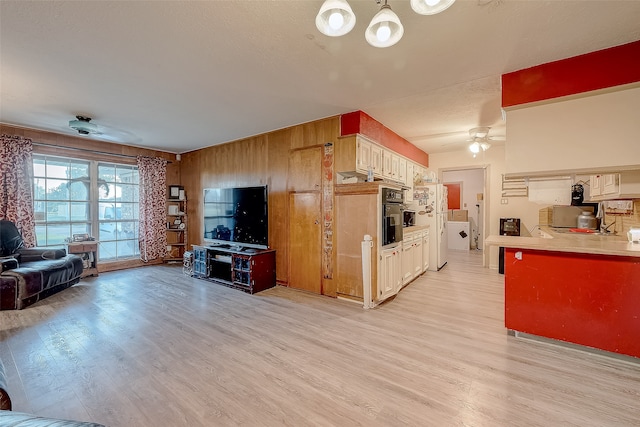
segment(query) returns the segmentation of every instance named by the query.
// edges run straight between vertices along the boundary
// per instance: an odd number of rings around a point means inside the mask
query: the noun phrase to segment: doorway
[[[451,185],[460,187],[460,209],[468,211],[468,216],[470,236],[470,250],[481,250],[484,246],[485,230],[489,230],[486,218],[489,218],[486,211],[487,207],[487,170],[485,166],[478,168],[471,168],[449,169],[442,171],[442,181],[444,185]]]

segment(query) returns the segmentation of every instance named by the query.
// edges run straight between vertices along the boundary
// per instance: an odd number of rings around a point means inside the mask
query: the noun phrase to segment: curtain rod
[[[94,154],[98,154],[118,157],[135,159],[138,156],[134,155],[129,155],[114,153],[105,152],[101,151],[84,149],[83,148],[71,147],[57,145],[38,142],[32,142],[33,145],[49,147],[70,150],[80,151]],[[173,162],[167,159],[167,163],[171,163]],[[146,156],[149,157],[151,156]]]

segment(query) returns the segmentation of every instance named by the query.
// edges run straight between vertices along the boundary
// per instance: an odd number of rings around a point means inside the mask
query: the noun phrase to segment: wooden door
[[[288,283],[290,287],[322,294],[322,164],[323,153],[321,147],[312,147],[290,151],[288,176],[289,204],[289,268]]]
[[[320,294],[322,293],[322,278],[321,263],[322,259],[321,246],[321,192],[309,192],[299,193],[291,192],[289,198],[289,279],[289,287],[300,289]]]

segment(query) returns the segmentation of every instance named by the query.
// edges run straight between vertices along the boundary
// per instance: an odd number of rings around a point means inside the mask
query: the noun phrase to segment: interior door
[[[322,162],[323,156],[321,147],[310,147],[291,151],[289,158],[289,179],[288,183],[289,199],[289,270],[288,283],[290,287],[322,294],[322,190]]]
[[[289,243],[289,287],[296,288],[320,294],[322,293],[321,248],[321,192],[292,193],[289,197]]]

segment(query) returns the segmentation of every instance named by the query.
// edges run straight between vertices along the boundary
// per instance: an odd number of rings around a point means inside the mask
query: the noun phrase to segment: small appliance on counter
[[[509,236],[520,236],[520,226],[521,226],[519,218],[500,218],[500,235]],[[499,273],[504,275],[504,247],[499,247]]]
[[[403,215],[403,227],[408,227],[415,226],[415,220],[416,212],[412,210],[404,210]]]
[[[577,228],[582,229],[589,229],[593,230],[597,229],[597,219],[592,211],[582,211],[577,220]]]

